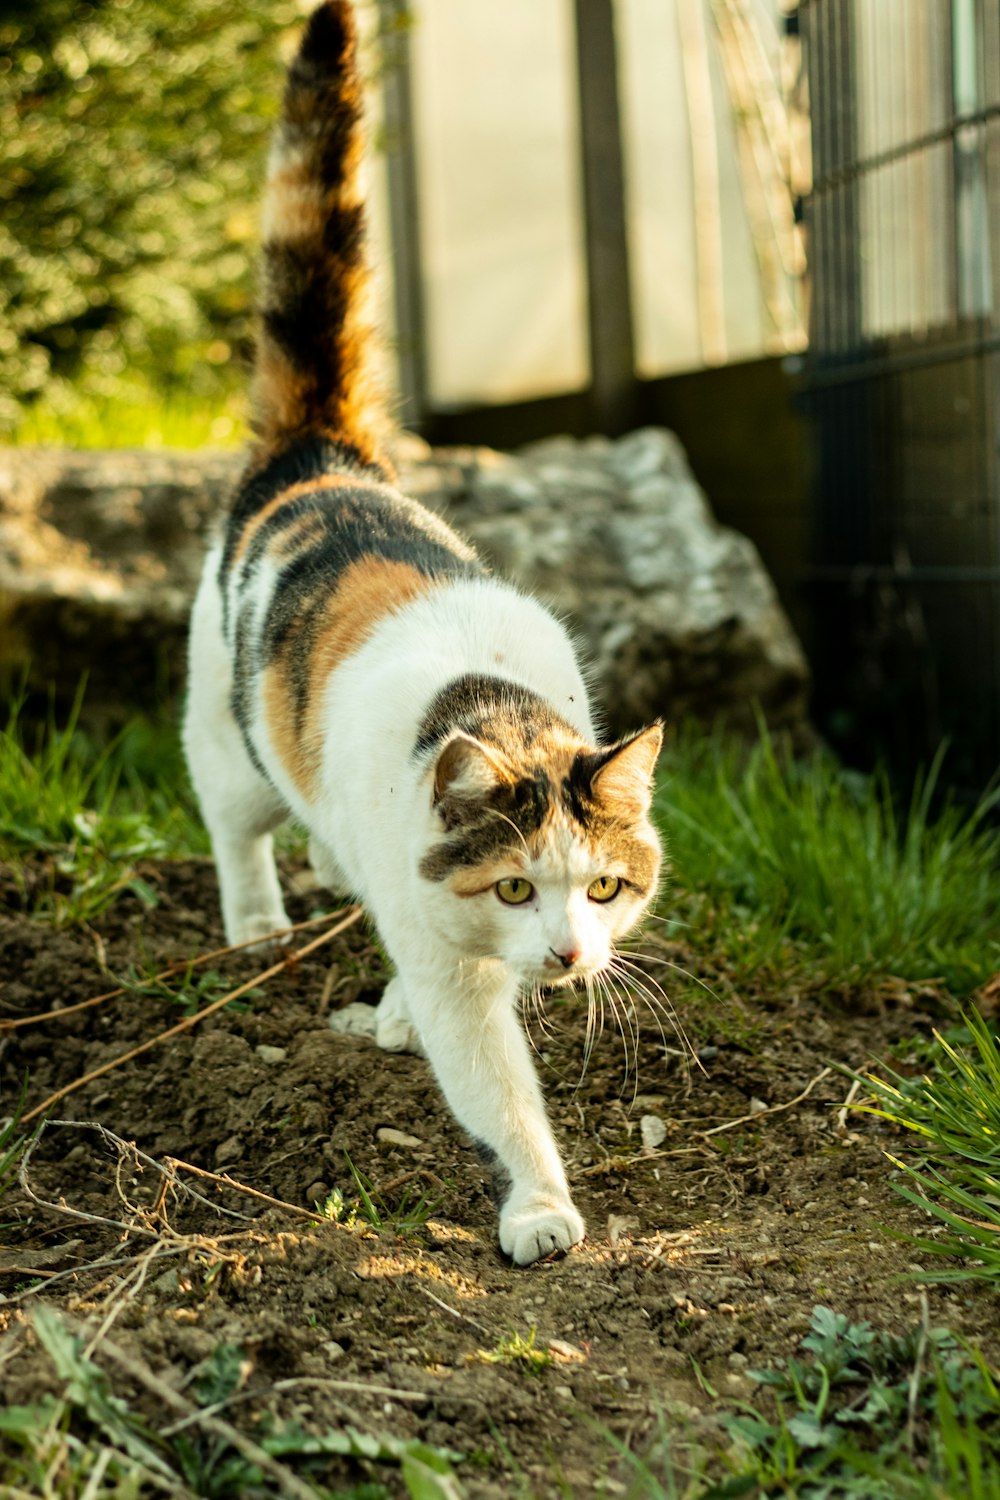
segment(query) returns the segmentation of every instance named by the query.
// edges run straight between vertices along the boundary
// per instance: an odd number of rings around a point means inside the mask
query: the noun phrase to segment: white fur
[[[439,690],[467,672],[500,677],[536,691],[588,741],[594,734],[583,678],[564,628],[539,603],[492,579],[471,579],[436,587],[381,623],[360,649],[336,669],[325,687],[321,771],[315,800],[308,802],[269,743],[262,705],[256,707],[251,739],[278,797],[250,761],[230,708],[231,675],[217,584],[218,553],[209,558],[192,620],[190,693],[184,743],[218,863],[227,936],[232,943],[258,937],[286,923],[271,853],[270,829],[291,811],[308,825],[314,866],[325,882],[359,897],[372,915],[397,971],[375,1016],[375,1039],[386,1050],[423,1050],[459,1123],[496,1157],[512,1183],[500,1214],[500,1245],[520,1265],[568,1248],[583,1237],[517,1013],[523,986],[566,978],[558,953],[579,952],[576,973],[593,973],[607,965],[612,941],[639,916],[638,903],[625,894],[605,906],[588,900],[585,889],[599,875],[625,873],[598,867],[566,824],[543,857],[515,871],[535,885],[535,896],[522,907],[505,906],[493,890],[465,899],[419,874],[419,861],[442,831],[432,803],[433,766],[413,755],[420,725]],[[275,578],[263,568],[252,586],[260,621]]]

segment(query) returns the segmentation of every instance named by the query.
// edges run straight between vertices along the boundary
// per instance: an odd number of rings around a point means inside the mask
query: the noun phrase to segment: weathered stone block
[[[653,718],[718,717],[752,729],[755,701],[773,725],[804,725],[808,674],[804,657],[752,543],[716,522],[673,433],[648,428],[618,440],[556,438],[509,456],[482,449],[432,450],[415,438],[400,438],[398,458],[403,486],[468,534],[491,565],[547,602],[568,622],[594,669],[595,694],[612,731]],[[71,698],[83,674],[89,677],[88,703],[93,712],[121,715],[180,689],[184,676],[186,621],[209,529],[222,512],[243,460],[238,453],[0,449],[0,676],[9,688],[24,671],[34,687],[53,682],[60,697]]]

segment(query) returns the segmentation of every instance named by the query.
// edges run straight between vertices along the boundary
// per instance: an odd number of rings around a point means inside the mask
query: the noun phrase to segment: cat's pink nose
[[[549,952],[560,962],[564,969],[568,970],[576,964],[580,956],[580,949],[572,948],[561,952],[554,949],[550,948]]]

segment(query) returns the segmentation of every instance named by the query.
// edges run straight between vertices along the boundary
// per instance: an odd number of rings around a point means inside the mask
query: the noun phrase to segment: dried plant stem
[[[354,906],[340,922],[301,948],[287,953],[281,960],[178,1024],[135,1048],[97,1068],[52,1094],[34,1109],[23,1116],[21,1123],[25,1124],[42,1115],[62,1098],[169,1039],[190,1029],[211,1014],[297,962],[338,935],[360,918],[361,909]]]
[[[182,973],[261,944],[275,942],[287,936],[333,920],[341,915],[341,911],[324,914],[273,932],[262,938],[249,939],[245,942],[217,949],[190,960],[178,960],[144,983],[156,984]],[[44,1013],[15,1019],[0,1017],[0,1033],[51,1020],[63,1018],[142,988],[142,983],[134,985],[123,985],[96,997]],[[100,941],[97,934],[93,934],[96,941]],[[106,963],[101,963],[101,967],[106,969]]]
[[[833,1070],[829,1067],[824,1067],[807,1085],[801,1093],[792,1099],[785,1102],[729,1121],[705,1131],[698,1133],[704,1138],[709,1138],[743,1124],[756,1122],[766,1117],[792,1108],[806,1099],[818,1083],[827,1077]]]
[[[329,1217],[290,1203],[267,1194],[239,1182],[227,1174],[218,1174],[185,1162],[171,1156],[165,1156],[163,1160],[163,1167],[174,1171],[181,1170],[254,1198],[273,1206],[287,1210],[299,1216],[307,1217],[317,1223],[330,1223]],[[165,1177],[154,1211],[158,1211],[167,1191],[173,1183],[172,1175]]]
[[[497,1336],[489,1331],[485,1326],[453,1307],[442,1299],[438,1297],[420,1282],[414,1282],[416,1289],[451,1317],[457,1321],[466,1325],[481,1335],[492,1339]]]

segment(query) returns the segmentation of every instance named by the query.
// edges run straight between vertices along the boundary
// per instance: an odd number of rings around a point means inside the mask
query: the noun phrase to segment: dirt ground
[[[621,1038],[607,1028],[581,1078],[586,1023],[582,1003],[552,1009],[549,1035],[534,1027],[548,1102],[589,1237],[565,1259],[518,1271],[496,1246],[495,1212],[477,1155],[450,1117],[423,1059],[379,1054],[369,1041],[332,1034],[326,1023],[331,1008],[378,998],[381,961],[362,921],[224,1010],[63,1098],[35,1148],[26,1175],[39,1204],[14,1187],[0,1204],[0,1387],[7,1402],[30,1402],[59,1384],[25,1319],[41,1298],[82,1323],[112,1316],[113,1338],[135,1363],[178,1390],[222,1342],[246,1351],[242,1388],[226,1419],[252,1435],[263,1411],[319,1431],[344,1424],[423,1439],[470,1456],[456,1470],[468,1496],[591,1494],[597,1475],[621,1473],[606,1433],[645,1453],[661,1411],[674,1434],[716,1442],[719,1410],[757,1392],[746,1372],[792,1354],[816,1302],[893,1329],[917,1321],[921,1291],[912,1276],[914,1252],[883,1229],[927,1232],[927,1220],[892,1192],[883,1149],[900,1143],[868,1115],[837,1116],[850,1082],[828,1065],[862,1068],[941,1019],[901,986],[836,1001],[748,994],[703,1006],[691,1030],[695,1056],[640,1016],[638,1073],[625,1071]],[[57,932],[23,914],[24,889],[0,877],[0,1018],[24,1018],[101,994],[131,970],[145,973],[222,946],[214,871],[207,859],[144,866],[156,905],[127,892],[91,929]],[[30,1106],[184,1018],[168,996],[134,992],[75,1014],[0,1033],[0,1112],[9,1112],[27,1070]],[[347,1157],[392,1207],[426,1192],[434,1209],[419,1233],[310,1220],[303,1212],[339,1188],[349,1202],[357,1196]],[[932,1320],[983,1340],[994,1316],[982,1292],[928,1287]],[[220,958],[205,1003],[267,967],[270,955]],[[332,1460],[323,1481],[335,1487],[375,1474],[393,1493],[399,1477],[349,1458]],[[532,1338],[545,1368],[483,1359],[513,1333]],[[674,993],[683,949],[649,937],[663,959],[649,971]],[[149,1386],[117,1370],[115,1390],[156,1416]],[[643,1147],[640,1120],[658,1117],[667,1131],[657,1150]],[[163,1197],[165,1157],[217,1174],[214,1180],[175,1168]],[[295,1207],[279,1208],[219,1182],[222,1175]],[[308,918],[318,900],[308,893],[292,900],[294,918]],[[141,1158],[86,1122],[136,1145]]]

